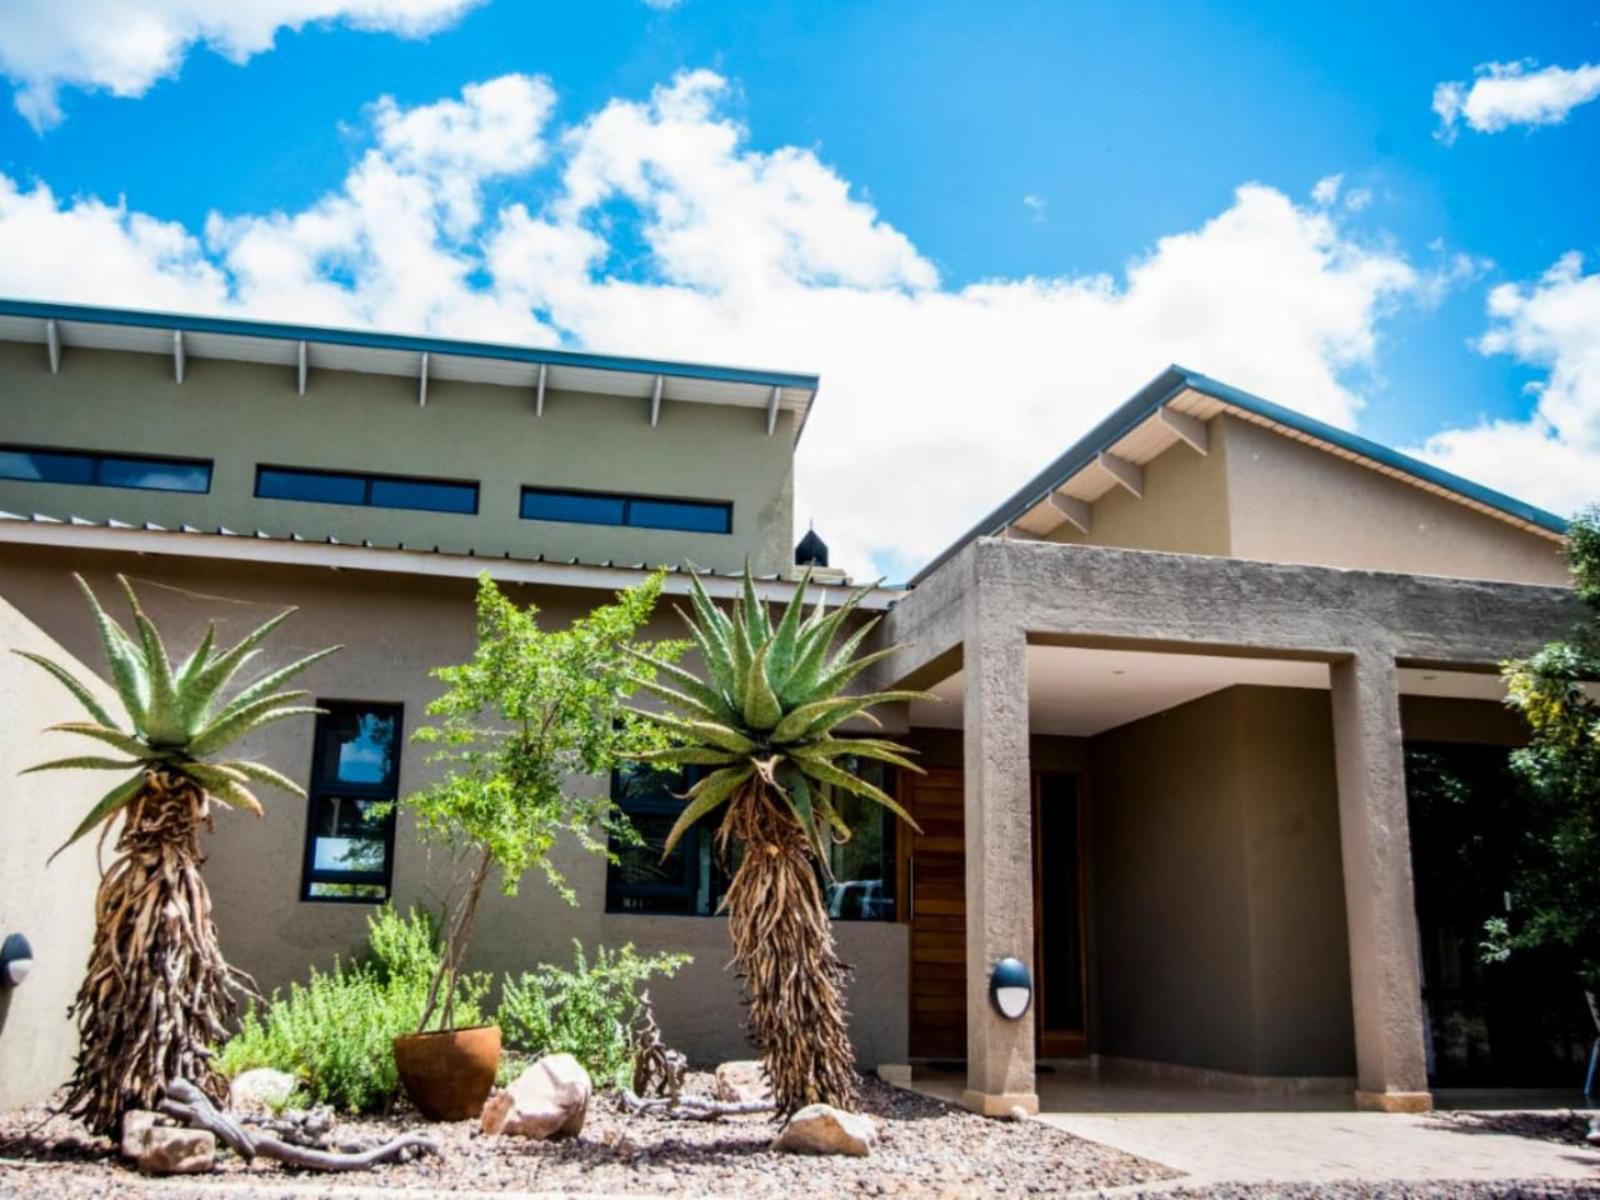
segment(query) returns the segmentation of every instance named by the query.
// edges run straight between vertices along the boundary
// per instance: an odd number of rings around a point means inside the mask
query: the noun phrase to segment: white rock
[[[728,1103],[742,1103],[771,1102],[773,1098],[762,1062],[753,1060],[740,1060],[722,1063],[716,1068],[715,1075],[714,1094],[718,1100]]]
[[[867,1156],[877,1141],[877,1129],[867,1117],[822,1104],[812,1104],[797,1111],[772,1144],[772,1149],[792,1153]]]
[[[145,1131],[145,1141],[142,1153],[138,1156],[137,1165],[141,1171],[156,1174],[187,1174],[208,1172],[214,1168],[216,1138],[210,1131],[154,1126]]]
[[[282,1110],[297,1086],[297,1081],[292,1074],[269,1068],[257,1068],[240,1073],[230,1084],[228,1103],[230,1110],[240,1115],[271,1116]]]
[[[500,1134],[542,1140],[556,1137],[575,1136],[582,1131],[593,1089],[588,1072],[570,1054],[544,1056],[525,1070],[506,1090],[491,1095],[483,1109],[480,1126],[485,1134]]]

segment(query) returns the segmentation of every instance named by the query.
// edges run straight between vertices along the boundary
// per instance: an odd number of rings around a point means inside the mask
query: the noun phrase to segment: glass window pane
[[[524,490],[520,515],[526,519],[609,525],[623,524],[624,501],[622,497],[558,491],[529,490]]]
[[[326,786],[342,783],[380,788],[392,787],[397,764],[397,749],[395,742],[397,714],[391,711],[363,709],[354,707],[333,707],[324,719],[319,759],[316,765],[316,783]]]
[[[101,485],[155,490],[204,493],[209,490],[211,469],[208,463],[179,462],[108,456],[101,459],[99,481]]]
[[[394,478],[373,478],[370,504],[380,507],[469,514],[477,512],[477,490],[475,486],[467,484],[407,480]]]
[[[20,480],[76,484],[88,484],[93,482],[93,460],[91,456],[39,451],[0,450],[0,478]]]
[[[257,495],[262,498],[360,505],[365,503],[366,481],[359,476],[262,468],[258,470]]]
[[[853,836],[846,842],[832,845],[829,858],[834,880],[825,883],[829,915],[838,920],[894,920],[893,843],[892,815],[871,799],[846,794],[836,789],[831,800]],[[843,757],[837,765],[893,795],[893,775],[881,762]]]
[[[716,503],[646,499],[633,499],[630,504],[628,524],[639,527],[725,534],[731,532],[731,508],[728,504]]]
[[[384,885],[373,883],[324,882],[312,882],[307,893],[309,897],[321,899],[345,899],[366,900],[381,902],[388,898],[388,891]]]

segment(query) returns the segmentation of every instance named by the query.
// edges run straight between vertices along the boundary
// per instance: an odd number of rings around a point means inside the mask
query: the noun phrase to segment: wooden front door
[[[904,771],[900,779],[900,796],[923,833],[903,829],[900,844],[900,909],[910,925],[910,997],[909,1052],[912,1058],[965,1059],[967,1034],[964,857],[963,773],[959,770],[932,770],[926,776]]]

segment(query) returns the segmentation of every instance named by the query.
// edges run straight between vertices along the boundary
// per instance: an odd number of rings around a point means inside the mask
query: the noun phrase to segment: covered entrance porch
[[[911,924],[910,1047],[913,1058],[964,1069],[963,1099],[978,1112],[1038,1109],[1038,1061],[1161,1066],[1182,1082],[1284,1095],[1310,1093],[1378,1110],[1426,1109],[1431,1102],[1404,780],[1406,724],[1464,729],[1468,713],[1497,713],[1495,664],[1563,632],[1570,618],[1567,593],[1551,589],[987,539],[968,545],[891,611],[886,637],[915,647],[878,681],[932,688],[946,703],[912,708],[907,735],[933,773],[904,784],[925,836],[904,839],[899,910]],[[1035,1001],[1019,1020],[1006,1019],[988,999],[990,971],[1005,957],[1020,958],[1033,974]]]

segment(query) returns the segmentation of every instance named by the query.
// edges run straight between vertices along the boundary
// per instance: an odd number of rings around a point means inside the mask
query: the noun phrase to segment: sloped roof
[[[1566,537],[1567,523],[1563,518],[1355,434],[1174,364],[1134,395],[937,556],[910,581],[914,587],[975,538],[998,535],[1014,525],[1025,530],[1027,522],[1057,504],[1090,503],[1118,485],[1114,476],[1101,466],[1106,458],[1142,466],[1185,438],[1185,422],[1203,422],[1224,412],[1434,493],[1536,534],[1557,540]]]
[[[519,389],[540,404],[545,390],[706,403],[767,410],[770,419],[777,410],[793,412],[796,442],[804,428],[821,382],[817,375],[414,335],[0,298],[0,341],[33,343],[47,348],[53,368],[59,365],[62,347],[83,347],[272,364],[297,373],[303,391],[307,372],[345,371],[418,377],[425,398],[427,379],[468,381]]]

